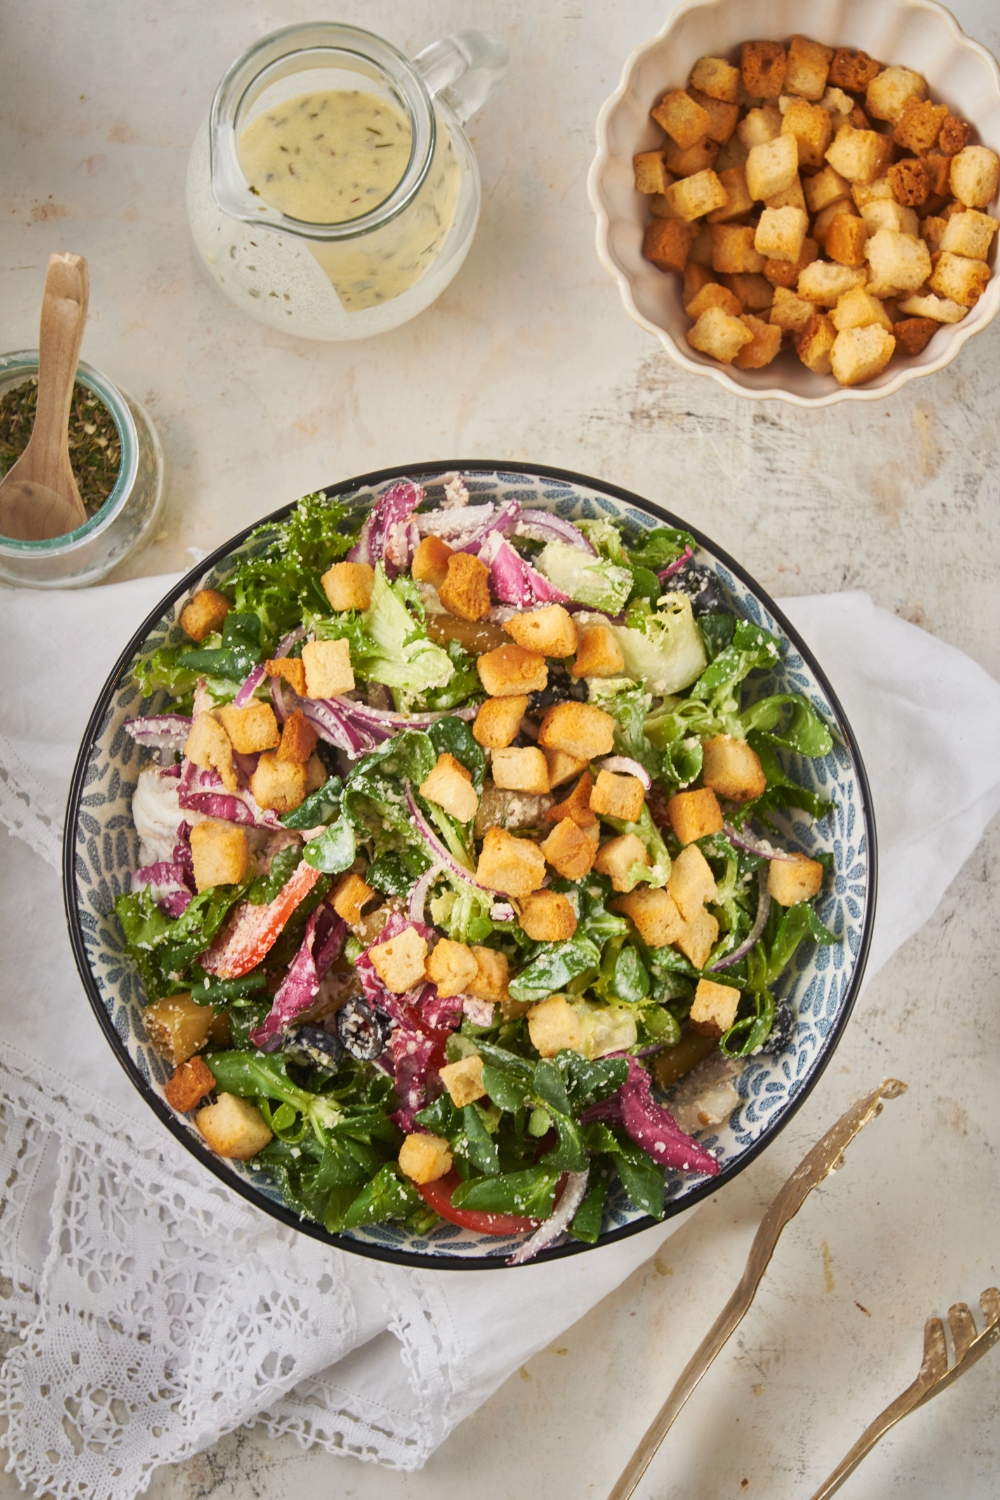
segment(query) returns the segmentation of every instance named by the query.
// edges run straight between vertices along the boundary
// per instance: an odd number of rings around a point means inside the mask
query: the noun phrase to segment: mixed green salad
[[[755,696],[752,685],[779,660],[779,640],[733,612],[687,532],[668,527],[633,533],[612,520],[570,522],[514,500],[473,504],[458,477],[432,510],[418,484],[394,483],[366,512],[316,494],[302,499],[285,522],[261,526],[218,589],[198,589],[179,617],[187,640],[155,650],[135,670],[144,695],[163,706],[125,726],[149,751],[132,804],[142,860],[115,909],[145,993],[145,1033],[174,1069],[165,1093],[215,1151],[269,1175],[292,1210],[334,1232],[391,1220],[422,1236],[442,1219],[480,1234],[523,1238],[512,1259],[522,1262],[564,1235],[592,1244],[600,1236],[607,1194],[618,1181],[637,1209],[661,1219],[667,1173],[717,1174],[717,1158],[675,1122],[664,1092],[715,1054],[735,1059],[787,1045],[794,1025],[774,986],[801,943],[834,943],[813,907],[830,863],[773,843],[775,813],[792,807],[821,820],[831,806],[788,775],[788,753],[824,757],[831,733],[804,695]]]

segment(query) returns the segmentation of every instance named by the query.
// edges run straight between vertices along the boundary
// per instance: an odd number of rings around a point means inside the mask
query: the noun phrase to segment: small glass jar
[[[119,434],[122,460],[114,487],[101,508],[81,526],[62,536],[42,541],[23,541],[0,536],[0,581],[35,588],[75,588],[98,582],[146,540],[160,512],[163,495],[163,460],[158,438],[146,411],[138,401],[111,383],[103,374],[81,361],[75,377],[95,394],[112,415]],[[38,374],[38,351],[24,351],[0,356],[0,396]]]

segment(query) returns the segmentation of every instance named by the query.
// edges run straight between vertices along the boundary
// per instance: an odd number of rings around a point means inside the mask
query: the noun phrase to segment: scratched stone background
[[[631,49],[662,26],[670,6],[639,0],[285,0],[166,0],[0,0],[0,322],[4,349],[33,346],[46,257],[58,248],[86,254],[92,283],[85,356],[147,404],[165,446],[169,504],[155,543],[119,575],[172,571],[277,505],[356,472],[430,458],[493,457],[575,467],[660,500],[732,551],[773,595],[854,588],[963,649],[1000,677],[1000,464],[1000,321],[965,347],[953,365],[886,400],[807,413],[776,403],[748,403],[680,370],[627,317],[596,255],[584,182],[594,149],[593,122]],[[994,826],[930,923],[871,984],[823,1083],[773,1148],[596,1311],[528,1365],[456,1432],[420,1475],[395,1475],[243,1431],[152,1482],[154,1500],[345,1497],[369,1500],[456,1500],[473,1489],[490,1500],[540,1492],[555,1500],[603,1494],[736,1280],[761,1212],[795,1161],[850,1101],[888,1071],[918,1084],[871,1126],[786,1234],[753,1310],[690,1404],[637,1494],[645,1500],[712,1500],[740,1496],[807,1497],[879,1408],[917,1373],[923,1319],[998,1282],[996,1065],[1000,1051],[1000,949],[995,918],[1000,831]],[[258,326],[231,307],[201,270],[187,231],[183,190],[188,148],[225,67],[248,43],[275,27],[320,16],[362,24],[413,53],[446,31],[473,24],[502,34],[514,56],[507,82],[469,127],[483,174],[484,206],[478,237],[462,273],[432,310],[398,331],[357,345],[308,344]],[[1000,1354],[886,1439],[842,1492],[848,1500],[987,1498],[1000,1494]],[[953,10],[970,33],[1000,52],[1000,18],[990,0],[955,0]],[[0,1475],[1,1500],[16,1493],[12,1478]]]

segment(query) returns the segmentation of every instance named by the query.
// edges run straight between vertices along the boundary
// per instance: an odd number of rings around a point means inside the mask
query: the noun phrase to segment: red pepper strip
[[[461,1181],[458,1172],[454,1169],[445,1176],[425,1184],[417,1184],[417,1190],[426,1203],[443,1218],[454,1224],[478,1233],[502,1237],[534,1231],[542,1221],[531,1218],[501,1213],[489,1213],[454,1207],[452,1203],[452,1194]]]
[[[297,867],[276,898],[267,905],[255,906],[245,900],[239,903],[199,961],[205,971],[225,980],[239,978],[248,973],[260,963],[277,940],[292,913],[320,877],[321,871],[303,861]]]

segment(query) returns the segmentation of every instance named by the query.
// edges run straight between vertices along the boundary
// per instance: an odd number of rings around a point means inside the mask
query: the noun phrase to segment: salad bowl
[[[114,908],[140,861],[130,807],[140,768],[149,757],[125,730],[126,720],[161,710],[160,695],[143,698],[133,675],[135,666],[164,645],[183,640],[178,617],[193,588],[221,588],[235,562],[262,547],[253,527],[227,542],[170,591],[128,642],[98,698],[81,746],[71,786],[65,831],[64,892],[71,943],[88,999],[118,1061],[156,1115],[196,1158],[226,1184],[273,1218],[342,1249],[389,1262],[445,1269],[502,1268],[516,1241],[476,1232],[442,1220],[422,1235],[395,1223],[371,1223],[333,1234],[289,1209],[265,1171],[212,1153],[193,1125],[169,1108],[163,1093],[171,1071],[145,1035],[139,979],[128,959]],[[830,729],[833,746],[819,759],[793,754],[788,773],[833,808],[816,824],[794,810],[774,814],[780,832],[808,856],[823,856],[831,871],[815,909],[836,941],[800,947],[779,981],[778,996],[786,1020],[779,1037],[749,1057],[735,1081],[737,1104],[698,1141],[720,1164],[717,1176],[703,1178],[667,1171],[665,1216],[684,1211],[739,1173],[766,1148],[814,1087],[844,1031],[863,976],[874,920],[876,863],[874,818],[864,767],[850,726],[818,663],[776,606],[743,570],[709,539],[694,531],[696,563],[711,572],[730,612],[779,638],[781,657],[746,681],[751,701],[779,692],[803,695]],[[328,488],[326,496],[365,513],[401,477],[421,486],[431,507],[440,504],[455,470],[461,474],[472,503],[518,501],[523,510],[544,510],[564,521],[615,519],[633,533],[683,524],[656,504],[601,481],[557,469],[477,461],[427,464],[372,473]],[[594,1245],[572,1240],[544,1249],[539,1259],[577,1254],[641,1231],[654,1223],[616,1186],[607,1197],[601,1231]],[[294,508],[288,505],[266,520],[282,521]]]

